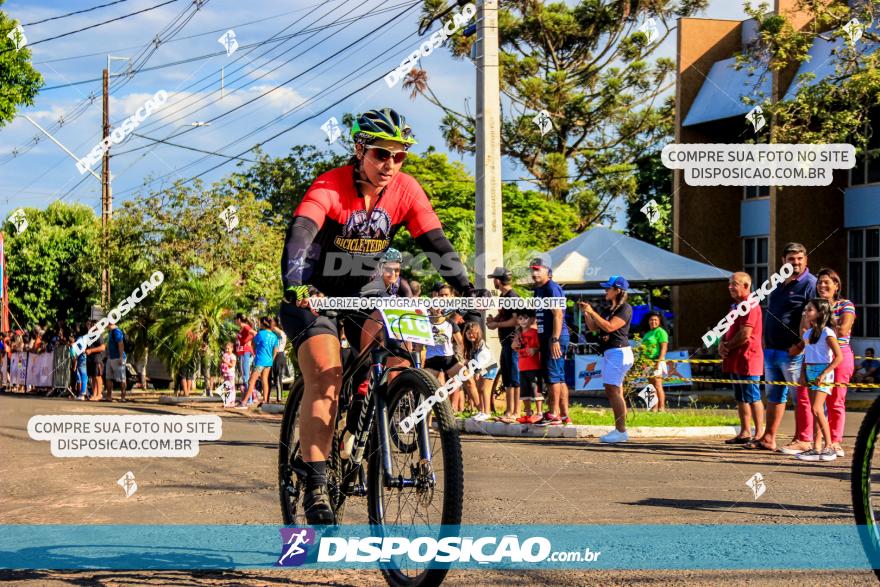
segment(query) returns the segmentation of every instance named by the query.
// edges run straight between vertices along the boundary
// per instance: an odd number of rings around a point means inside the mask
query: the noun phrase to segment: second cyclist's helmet
[[[356,141],[368,144],[378,140],[388,140],[402,143],[405,149],[416,143],[410,126],[405,122],[405,117],[388,107],[378,110],[370,110],[358,116],[353,125],[351,135]]]
[[[401,252],[394,248],[388,248],[382,256],[381,261],[382,263],[395,262],[399,263],[402,262],[402,256]]]

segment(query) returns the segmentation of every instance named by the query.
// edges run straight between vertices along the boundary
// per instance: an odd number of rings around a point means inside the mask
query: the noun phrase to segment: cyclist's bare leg
[[[342,384],[342,372],[340,340],[331,334],[319,334],[304,341],[298,351],[298,360],[304,383],[304,393],[301,405],[300,434],[303,460],[307,462],[327,461],[330,453],[338,403],[339,392]]]
[[[381,322],[381,313],[375,310],[371,315],[374,320],[366,320],[361,332],[360,348],[365,349],[384,339],[382,330],[384,326]],[[405,359],[399,357],[389,356],[386,360],[386,369],[407,366],[411,363]],[[389,381],[393,380],[397,373],[390,373],[388,379]]]

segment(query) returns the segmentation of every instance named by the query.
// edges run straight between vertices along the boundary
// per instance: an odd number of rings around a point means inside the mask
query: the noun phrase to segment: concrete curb
[[[172,396],[164,395],[159,397],[159,403],[162,404],[171,405],[191,403],[222,403],[222,399],[217,396]]]
[[[264,404],[257,410],[263,413],[274,414],[283,414],[285,408],[285,404],[275,403],[268,404]]]
[[[510,424],[499,422],[478,422],[470,420],[456,419],[456,423],[460,431],[465,433],[480,434],[495,436],[531,438],[580,438],[599,437],[611,431],[614,427],[610,426],[584,425],[539,427],[534,425]],[[630,438],[667,438],[733,436],[737,434],[739,428],[735,426],[708,426],[706,427],[632,427],[628,429]]]

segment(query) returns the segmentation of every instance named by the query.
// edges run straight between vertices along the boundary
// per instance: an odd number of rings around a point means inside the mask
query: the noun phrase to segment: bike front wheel
[[[436,402],[432,409],[433,423],[427,435],[427,444],[419,436],[419,424],[405,434],[399,428],[399,423],[439,388],[439,383],[431,374],[419,369],[409,369],[400,373],[389,385],[387,410],[388,426],[396,429],[385,447],[380,447],[378,428],[382,423],[377,421],[373,433],[367,480],[370,524],[381,527],[381,533],[409,535],[413,528],[429,526],[440,535],[442,526],[459,525],[461,521],[463,498],[463,470],[460,440],[449,401]],[[387,582],[394,587],[424,587],[440,585],[449,568],[428,568],[427,564],[415,564],[405,558],[396,558],[379,566]],[[383,457],[385,449],[390,453],[390,469],[386,469]],[[421,457],[426,453],[430,454],[430,461]]]
[[[880,398],[877,399],[865,415],[858,433],[852,461],[851,480],[853,507],[856,523],[860,527],[860,536],[866,554],[871,562],[880,560],[880,508],[880,471],[873,471],[872,467],[875,460],[875,451],[878,432],[880,428]],[[880,578],[880,571],[875,563],[874,573]]]

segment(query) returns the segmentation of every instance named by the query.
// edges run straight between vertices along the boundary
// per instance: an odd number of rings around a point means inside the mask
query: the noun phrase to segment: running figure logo
[[[306,558],[308,553],[308,545],[313,545],[315,540],[315,530],[310,528],[280,528],[283,544],[282,554],[276,563],[276,566],[299,566],[306,562]]]
[[[26,230],[28,226],[26,215],[23,209],[19,208],[9,217],[9,221],[15,226],[17,234],[20,234]]]
[[[762,473],[756,473],[745,483],[752,491],[756,500],[764,494],[766,490],[765,482]]]
[[[117,484],[123,488],[126,498],[130,497],[138,490],[138,486],[135,480],[134,475],[131,471],[129,471],[118,480],[117,479]]]
[[[239,45],[234,31],[230,29],[219,38],[217,40],[225,49],[227,53],[227,56],[231,56],[237,49]]]

